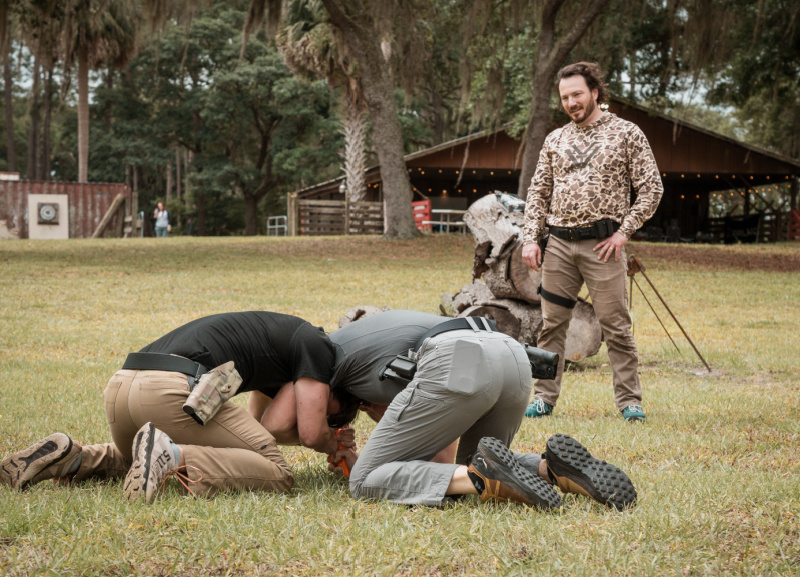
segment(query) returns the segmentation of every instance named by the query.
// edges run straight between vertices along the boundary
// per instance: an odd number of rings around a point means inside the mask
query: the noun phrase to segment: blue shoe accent
[[[525,416],[535,418],[550,415],[553,410],[553,406],[548,404],[539,398],[534,398],[527,407],[525,412]]]
[[[643,409],[640,405],[630,405],[622,410],[622,415],[626,421],[642,421],[646,419],[646,415]]]

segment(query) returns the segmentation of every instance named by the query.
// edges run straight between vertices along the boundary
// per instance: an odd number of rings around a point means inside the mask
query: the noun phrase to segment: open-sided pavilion
[[[800,175],[800,163],[770,151],[747,144],[617,98],[611,98],[610,111],[637,124],[649,140],[662,176],[665,192],[656,214],[638,234],[652,240],[785,240],[788,236],[789,215],[784,211],[764,210],[765,203],[755,202],[758,196],[766,197],[768,187],[785,187],[789,197],[789,211],[798,209],[797,180]],[[520,172],[520,141],[510,136],[505,128],[477,133],[410,154],[405,157],[412,185],[418,198],[430,198],[434,209],[465,209],[478,198],[494,191],[516,193]],[[338,178],[290,194],[290,207],[299,215],[299,200],[342,200],[342,179]],[[741,195],[742,209],[736,217],[712,218],[710,206],[716,195]],[[374,165],[366,173],[370,201],[382,201],[380,167]],[[301,216],[295,220],[295,234],[314,234],[313,226],[303,228]]]

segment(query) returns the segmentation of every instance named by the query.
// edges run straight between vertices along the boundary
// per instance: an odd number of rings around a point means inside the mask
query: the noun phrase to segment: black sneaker
[[[468,469],[470,476],[476,484],[482,503],[489,500],[510,501],[544,509],[554,509],[561,506],[561,499],[552,487],[543,479],[532,474],[518,465],[511,452],[500,440],[489,437],[485,437],[480,440],[476,453],[471,457]]]
[[[547,441],[547,447],[544,457],[547,462],[548,471],[563,492],[581,494],[588,496],[605,505],[621,510],[631,507],[635,504],[637,497],[636,491],[630,479],[621,469],[604,461],[595,458],[576,440],[566,435],[556,434]]]

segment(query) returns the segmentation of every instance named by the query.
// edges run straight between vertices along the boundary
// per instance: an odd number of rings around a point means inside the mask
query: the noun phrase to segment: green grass
[[[561,512],[543,513],[514,506],[479,504],[474,497],[441,509],[351,500],[344,484],[326,471],[323,457],[301,448],[284,451],[297,474],[295,489],[288,495],[226,494],[212,500],[185,498],[173,486],[151,507],[125,502],[119,481],[87,483],[68,490],[45,482],[22,494],[0,486],[0,574],[5,575],[632,575],[800,575],[800,338],[800,247],[788,245],[717,247],[637,244],[627,247],[647,265],[647,273],[714,370],[710,376],[641,276],[636,277],[682,351],[678,354],[637,290],[632,298],[648,422],[626,425],[615,409],[606,349],[569,370],[554,417],[524,421],[513,449],[541,452],[550,434],[566,432],[628,472],[639,490],[639,506],[620,515],[584,498],[566,497]],[[224,311],[264,309],[299,315],[332,331],[348,308],[368,304],[437,312],[441,296],[470,282],[473,245],[469,238],[436,236],[401,243],[372,238],[277,239],[253,238],[183,238],[52,242],[3,241],[0,250],[0,457],[60,430],[85,443],[110,441],[101,396],[105,383],[129,353],[192,318]],[[356,424],[361,445],[372,427],[362,418]]]

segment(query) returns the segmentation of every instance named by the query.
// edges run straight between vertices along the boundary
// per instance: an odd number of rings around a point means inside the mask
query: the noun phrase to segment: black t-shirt
[[[170,332],[144,348],[140,352],[172,354],[181,356],[201,364],[210,369],[232,360],[243,381],[239,392],[256,390],[273,397],[283,384],[303,378],[311,378],[330,385],[335,359],[335,348],[322,329],[300,318],[278,313],[259,311],[249,311],[214,315],[194,320]]]

